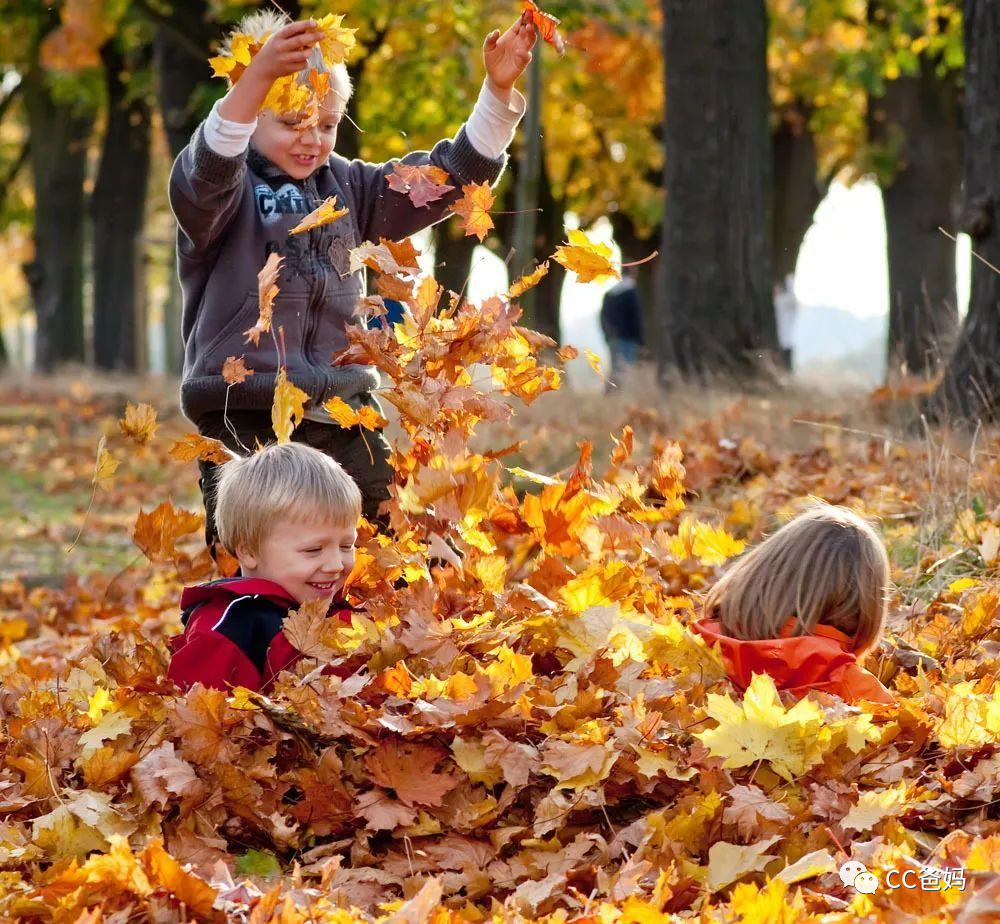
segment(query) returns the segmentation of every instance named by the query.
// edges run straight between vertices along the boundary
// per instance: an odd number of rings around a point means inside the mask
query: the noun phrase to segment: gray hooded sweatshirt
[[[332,357],[347,346],[346,328],[367,288],[363,271],[349,273],[349,251],[365,241],[400,240],[447,217],[449,205],[461,197],[463,184],[496,183],[505,167],[506,155],[495,160],[478,153],[462,128],[454,140],[442,140],[429,152],[414,152],[382,165],[346,159],[335,153],[306,180],[294,181],[252,148],[237,157],[220,156],[206,145],[200,125],[188,146],[177,156],[169,180],[169,200],[178,224],[178,269],[183,295],[182,333],[185,351],[181,396],[181,411],[196,425],[201,414],[224,409],[228,387],[220,372],[229,356],[242,357],[254,374],[228,391],[229,410],[270,410],[279,366],[284,364],[289,380],[311,396],[310,411],[336,395],[357,408],[363,395],[380,387],[376,368],[364,365],[331,366]],[[432,164],[446,171],[455,190],[425,207],[414,206],[407,195],[389,189],[387,179],[398,162],[413,165]],[[256,347],[243,333],[254,326],[259,315],[258,272],[274,250],[283,255],[271,330],[283,329],[283,364],[271,336],[263,333]],[[288,231],[324,200],[333,195],[349,215],[308,232],[289,236]]]

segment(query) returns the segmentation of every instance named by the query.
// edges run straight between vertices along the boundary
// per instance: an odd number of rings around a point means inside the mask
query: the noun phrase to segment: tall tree
[[[937,229],[953,227],[958,205],[962,167],[962,128],[957,66],[962,61],[957,10],[947,3],[930,5],[912,0],[874,0],[868,6],[870,71],[868,108],[869,154],[882,188],[886,222],[889,293],[887,372],[891,378],[903,371],[917,375],[932,374],[950,351],[958,325],[954,244]]]
[[[891,377],[903,370],[916,376],[934,372],[950,351],[958,326],[955,245],[938,230],[953,227],[961,181],[962,145],[959,91],[954,75],[938,76],[934,63],[924,56],[916,76],[903,76],[888,84],[884,98],[871,101],[873,136],[899,145],[894,171],[882,181],[886,225],[889,292],[887,371]]]
[[[136,49],[128,63],[117,41],[113,38],[102,49],[107,91],[107,118],[100,162],[92,199],[94,284],[94,361],[99,368],[135,371],[144,364],[145,315],[144,252],[142,237],[150,159],[151,114],[145,91],[143,71],[149,64],[148,46]]]
[[[735,5],[724,0],[662,0],[666,96],[664,190],[666,201],[661,254],[663,304],[657,305],[665,340],[672,344],[675,365],[682,374],[753,373],[778,350],[771,291],[772,269],[772,171],[766,55],[767,21],[764,1],[748,0]],[[669,373],[668,363],[661,363],[661,374]]]
[[[34,368],[43,372],[52,371],[60,362],[85,360],[83,312],[84,181],[87,147],[94,123],[94,114],[87,104],[75,99],[65,102],[56,97],[40,63],[37,59],[25,75],[25,102],[31,139],[30,158],[35,196],[34,238],[35,258],[25,266],[36,317]]]
[[[1000,242],[1000,6],[993,0],[964,0],[965,79],[964,109],[966,129],[964,185],[965,203],[960,227],[968,234],[979,259],[973,259],[969,309],[942,382],[931,399],[929,410],[938,420],[952,419],[997,421],[1000,417]]]

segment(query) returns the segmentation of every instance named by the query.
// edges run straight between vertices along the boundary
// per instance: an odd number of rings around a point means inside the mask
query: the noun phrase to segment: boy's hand
[[[526,12],[502,35],[495,29],[486,39],[484,45],[484,61],[490,86],[502,99],[509,99],[510,89],[532,60],[531,50],[536,40],[536,32],[530,13]]]
[[[313,47],[324,35],[323,31],[317,28],[313,20],[290,23],[271,35],[261,49],[253,58],[247,69],[247,73],[254,72],[257,77],[272,83],[279,78],[298,73],[307,65]]]

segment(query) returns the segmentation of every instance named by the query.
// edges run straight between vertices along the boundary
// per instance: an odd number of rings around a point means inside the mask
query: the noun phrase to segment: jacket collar
[[[810,634],[795,636],[791,634],[799,623],[792,617],[783,626],[778,639],[748,640],[738,639],[725,634],[718,620],[704,618],[691,626],[711,645],[719,644],[728,675],[743,689],[748,688],[754,673],[766,673],[773,677],[777,689],[787,689],[818,684],[828,680],[833,671],[857,661],[853,648],[853,640],[844,633],[830,626],[817,625]]]
[[[250,595],[257,595],[287,609],[297,608],[299,604],[279,583],[261,578],[248,578],[239,576],[219,580],[185,588],[182,592],[180,604],[182,610],[188,612],[196,606],[210,601],[227,602],[238,597]],[[331,613],[343,610],[358,610],[343,598],[339,597],[332,600],[329,609]]]

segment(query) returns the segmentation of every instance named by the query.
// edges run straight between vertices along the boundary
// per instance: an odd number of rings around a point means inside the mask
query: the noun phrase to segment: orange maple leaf
[[[190,432],[180,439],[174,442],[169,451],[169,455],[176,460],[187,462],[197,459],[223,464],[229,461],[231,457],[230,453],[221,441]]]
[[[557,30],[561,20],[542,10],[531,0],[523,0],[523,10],[530,12],[534,24],[545,42],[553,46],[560,55],[565,53],[565,42]]]
[[[465,219],[464,227],[465,236],[475,235],[482,242],[488,232],[495,226],[488,212],[496,200],[489,183],[485,182],[481,184],[462,185],[464,196],[448,208]]]
[[[149,514],[140,511],[136,520],[132,539],[151,562],[158,563],[167,563],[173,561],[177,553],[175,545],[179,539],[198,530],[203,522],[201,514],[175,509],[170,501],[164,501]]]
[[[244,357],[237,358],[233,356],[228,357],[223,366],[222,373],[223,378],[230,386],[240,384],[248,377],[254,374],[254,370],[250,369],[246,366]]]
[[[450,175],[441,168],[431,165],[409,165],[398,162],[388,178],[389,187],[399,193],[407,194],[414,205],[420,207],[426,207],[429,203],[437,200],[455,188],[447,183]]]
[[[281,265],[284,258],[276,252],[272,252],[258,274],[259,316],[255,326],[244,332],[248,340],[252,340],[255,346],[259,346],[260,333],[269,332],[271,328],[274,301],[280,291],[277,283]]]
[[[337,197],[333,196],[328,198],[315,209],[301,220],[295,227],[290,230],[288,234],[299,234],[333,222],[348,214],[349,210],[345,208],[337,209]]]
[[[435,768],[446,756],[446,752],[439,748],[419,743],[400,743],[396,738],[383,740],[368,756],[366,762],[374,781],[381,786],[394,790],[401,801],[408,805],[440,806],[446,793],[458,785],[459,779],[448,772],[436,773]]]
[[[138,405],[128,403],[123,417],[118,421],[119,427],[123,435],[131,439],[139,445],[145,445],[151,441],[157,428],[157,417],[155,409],[149,404],[142,403]]]

